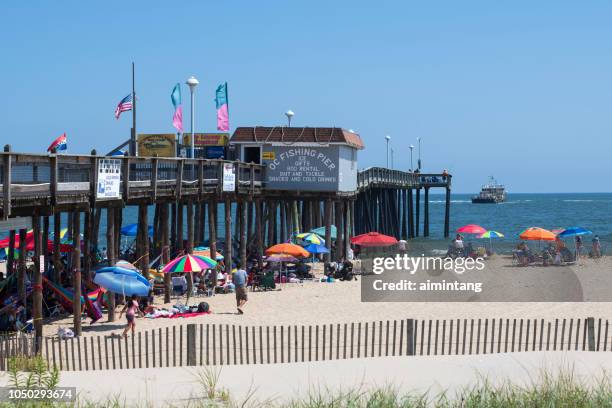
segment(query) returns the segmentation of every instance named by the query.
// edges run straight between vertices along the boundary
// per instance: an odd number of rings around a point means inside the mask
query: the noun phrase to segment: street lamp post
[[[413,162],[413,150],[415,146],[413,145],[411,145],[409,146],[410,150],[410,159],[411,167],[411,171],[414,171]]]
[[[196,86],[200,83],[193,75],[185,83],[189,86],[191,98],[191,154],[191,158],[195,158],[195,151],[194,146],[195,148],[194,127],[194,121],[195,123],[194,114],[194,94]]]
[[[386,147],[387,151],[386,158],[386,167],[389,168],[389,146],[391,138],[389,135],[387,135],[385,136],[386,142]]]
[[[291,120],[294,115],[294,112],[292,110],[288,110],[285,114],[288,120],[288,127],[291,127]]]
[[[417,138],[418,144],[418,157],[417,166],[420,172],[421,168],[421,137],[419,137]]]

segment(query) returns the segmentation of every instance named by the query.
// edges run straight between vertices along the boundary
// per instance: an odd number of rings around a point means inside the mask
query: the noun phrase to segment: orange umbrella
[[[283,243],[275,245],[270,247],[265,251],[266,255],[279,254],[287,254],[296,257],[305,257],[309,256],[309,252],[304,249],[301,246],[289,243]]]
[[[548,230],[542,228],[536,227],[531,227],[523,231],[518,237],[523,240],[536,240],[540,241],[544,240],[549,241],[553,241],[556,239],[556,235],[552,232]]]

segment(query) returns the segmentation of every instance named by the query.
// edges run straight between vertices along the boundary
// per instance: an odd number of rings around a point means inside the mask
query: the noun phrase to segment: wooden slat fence
[[[538,351],[612,351],[612,340],[608,320],[590,318],[578,319],[505,319],[395,320],[317,325],[249,326],[222,324],[191,324],[140,331],[127,339],[114,336],[90,336],[64,340],[53,337],[43,338],[42,354],[49,364],[63,370],[100,370],[208,365],[265,364],[317,361],[388,356],[435,355],[459,355]],[[0,338],[0,369],[5,370],[9,356],[32,351],[32,337],[23,336]]]

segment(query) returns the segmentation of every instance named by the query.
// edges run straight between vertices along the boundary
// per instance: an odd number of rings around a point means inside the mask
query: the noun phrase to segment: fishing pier
[[[137,207],[138,219],[135,258],[144,274],[148,275],[150,261],[160,255],[162,264],[168,263],[173,255],[192,251],[195,246],[208,245],[213,255],[221,245],[226,260],[236,260],[246,266],[247,253],[261,257],[267,246],[286,241],[296,232],[307,231],[320,226],[325,226],[326,261],[344,259],[349,251],[351,236],[375,230],[402,239],[429,235],[429,190],[440,187],[446,194],[444,237],[449,235],[451,175],[447,174],[420,174],[375,167],[357,171],[357,151],[364,148],[359,135],[337,128],[278,128],[246,127],[237,129],[230,140],[231,160],[199,159],[168,157],[101,156],[94,151],[87,155],[15,153],[8,144],[0,154],[0,180],[2,195],[0,210],[3,230],[9,232],[7,275],[18,274],[18,299],[26,300],[26,238],[29,225],[15,223],[21,216],[30,218],[34,244],[34,271],[32,285],[34,327],[38,339],[42,334],[42,303],[43,273],[51,282],[59,282],[61,273],[69,274],[74,290],[74,308],[81,308],[81,286],[92,282],[92,273],[99,261],[100,235],[104,235],[108,265],[119,261],[120,232],[126,207]],[[67,220],[66,226],[72,241],[72,271],[64,271],[59,252],[62,220]],[[114,297],[109,295],[109,320],[114,321]],[[170,302],[170,278],[166,274],[165,285],[166,302]],[[149,211],[152,211],[152,240],[149,239]],[[75,318],[75,333],[80,335],[80,318]],[[332,245],[332,225],[336,227],[335,245]],[[217,234],[220,223],[224,225],[223,238]],[[106,231],[99,231],[104,216]],[[231,272],[232,262],[226,262],[227,272]],[[421,210],[421,191],[425,198]]]

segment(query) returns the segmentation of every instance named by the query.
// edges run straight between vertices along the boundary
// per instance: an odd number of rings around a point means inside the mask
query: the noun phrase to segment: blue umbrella
[[[581,227],[569,227],[564,230],[560,233],[557,235],[560,237],[570,237],[575,236],[592,234],[592,231],[586,229]]]
[[[309,252],[313,254],[327,253],[330,251],[323,245],[314,244],[310,244],[306,246],[305,245],[304,249]]]
[[[150,290],[150,285],[145,277],[135,270],[112,265],[111,267],[106,267],[96,271],[94,279],[95,283],[111,292],[127,295],[147,296]]]
[[[121,228],[121,235],[128,236],[132,236],[132,237],[137,235],[138,228],[138,224],[131,224],[125,226]],[[149,236],[153,236],[153,228],[154,227],[150,226],[148,228],[148,232]]]
[[[314,262],[314,255],[317,254],[325,253],[329,253],[329,250],[323,245],[314,244],[310,244],[306,246],[305,245],[304,249],[312,254],[312,262]]]

